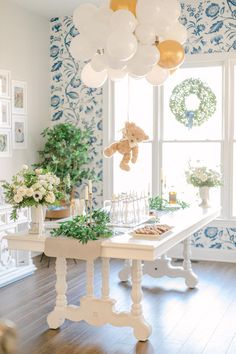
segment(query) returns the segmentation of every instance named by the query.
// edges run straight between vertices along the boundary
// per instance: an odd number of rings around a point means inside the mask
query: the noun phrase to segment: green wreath
[[[209,119],[216,111],[216,97],[210,88],[199,79],[191,79],[193,78],[185,80],[174,88],[170,97],[169,106],[176,119],[181,123],[190,128],[194,126],[199,126]],[[198,109],[190,111],[186,107],[186,99],[190,94],[194,94],[199,98],[200,102]]]

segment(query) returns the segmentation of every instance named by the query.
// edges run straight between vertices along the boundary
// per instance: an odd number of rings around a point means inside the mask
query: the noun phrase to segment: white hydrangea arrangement
[[[34,206],[43,205],[47,206],[53,204],[55,204],[57,200],[61,200],[64,196],[60,189],[60,179],[54,174],[46,170],[40,169],[31,170],[27,165],[23,165],[21,170],[14,176],[12,178],[12,182],[10,183],[7,182],[3,185],[5,197],[6,202],[13,206],[13,210],[11,216],[12,219],[16,220],[17,216],[17,210],[26,207],[30,207]]]
[[[185,173],[186,175],[187,183],[191,184],[195,187],[205,187],[203,186],[212,187],[217,187],[222,185],[222,177],[220,173],[219,172],[212,169],[208,168],[205,166],[199,166],[195,167],[189,166],[189,170]]]

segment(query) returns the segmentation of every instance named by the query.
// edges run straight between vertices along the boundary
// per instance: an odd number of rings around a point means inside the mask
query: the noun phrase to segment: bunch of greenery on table
[[[178,199],[174,205],[172,204],[170,205],[168,200],[160,196],[156,196],[149,199],[149,206],[150,210],[162,211],[180,209],[184,209],[189,207],[189,204],[183,201],[179,200]]]
[[[89,240],[96,240],[100,238],[108,238],[112,236],[112,231],[108,225],[110,222],[110,218],[108,213],[100,209],[92,211],[91,220],[90,219],[90,215],[83,215],[75,217],[71,220],[60,223],[60,227],[51,231],[51,235],[55,237],[63,236],[64,237],[73,238],[79,240],[82,244],[86,244]]]
[[[21,170],[17,174],[12,177],[12,183],[5,182],[3,185],[5,197],[6,202],[12,205],[11,219],[16,220],[17,218],[17,211],[22,208],[43,205],[48,206],[56,203],[56,201],[62,199],[64,195],[61,190],[60,183],[60,179],[56,175],[52,173],[42,169],[38,169],[32,170],[27,165],[23,165]]]
[[[186,178],[188,183],[193,185],[195,187],[217,187],[222,185],[222,177],[220,173],[219,172],[209,168],[205,166],[200,166],[194,167],[190,165],[189,164],[189,169],[186,173]]]
[[[44,148],[39,153],[41,161],[33,166],[40,168],[45,168],[56,174],[61,180],[64,185],[64,189],[68,196],[68,200],[73,191],[75,186],[83,180],[85,179],[89,180],[94,178],[94,171],[87,167],[91,161],[90,154],[91,144],[91,140],[93,136],[93,131],[88,128],[81,129],[78,127],[70,123],[62,123],[51,127],[49,127],[43,130],[41,134],[46,140]]]

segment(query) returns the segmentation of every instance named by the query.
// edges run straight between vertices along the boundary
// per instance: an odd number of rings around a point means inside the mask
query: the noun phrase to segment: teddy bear
[[[120,163],[120,168],[125,171],[130,171],[130,167],[129,165],[130,159],[133,164],[135,164],[138,158],[138,153],[139,151],[138,144],[144,141],[149,139],[148,135],[139,127],[135,123],[131,122],[126,122],[124,127],[122,131],[123,136],[121,140],[112,144],[104,150],[104,154],[106,157],[110,157],[118,151],[123,157]]]

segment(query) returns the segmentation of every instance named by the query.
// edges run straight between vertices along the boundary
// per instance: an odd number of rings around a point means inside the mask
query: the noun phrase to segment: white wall
[[[37,151],[43,142],[40,136],[41,131],[49,124],[49,92],[50,88],[49,71],[49,21],[45,18],[41,17],[30,12],[7,0],[0,0],[0,69],[10,70],[12,75],[12,80],[26,81],[28,86],[28,146],[26,150],[13,150],[12,158],[4,158],[0,157],[0,180],[4,179],[8,179],[20,168],[22,164],[30,164],[36,161],[38,157]]]

